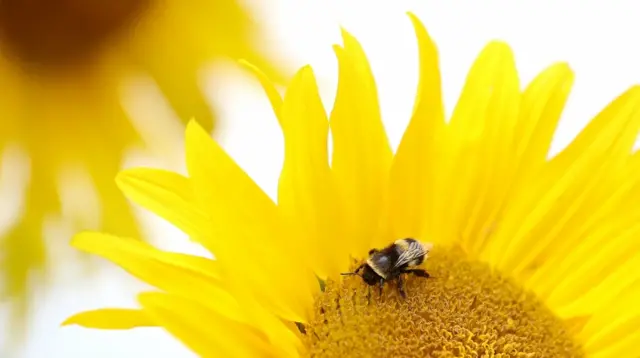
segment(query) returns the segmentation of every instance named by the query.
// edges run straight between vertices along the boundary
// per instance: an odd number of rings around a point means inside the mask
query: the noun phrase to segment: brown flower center
[[[341,282],[327,282],[324,293],[316,299],[314,319],[305,327],[304,343],[311,357],[569,357],[584,357],[584,353],[560,319],[556,317],[533,295],[523,291],[517,284],[496,274],[486,264],[465,260],[459,250],[435,251],[425,265],[432,278],[406,277],[407,298],[402,300],[394,283],[387,284],[381,298],[378,294],[378,287],[371,287],[371,298],[368,302],[368,286],[358,277],[350,277]]]
[[[95,55],[104,43],[124,29],[134,24],[144,10],[148,7],[150,0],[101,0],[97,1],[77,0],[1,0],[0,5],[0,42],[5,56],[11,56],[13,61],[31,71],[37,71],[65,68],[82,64]]]

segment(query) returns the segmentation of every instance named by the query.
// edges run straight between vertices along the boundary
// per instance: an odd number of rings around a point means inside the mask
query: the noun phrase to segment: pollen
[[[452,249],[432,253],[424,266],[432,277],[426,278],[407,276],[405,285],[407,298],[403,300],[393,282],[386,284],[380,296],[378,286],[369,287],[358,277],[348,277],[339,282],[328,281],[322,294],[316,299],[313,318],[305,328],[304,342],[309,357],[542,357],[585,357],[584,352],[563,322],[532,294],[526,292],[510,280],[494,272],[485,264],[465,259],[461,250]]]

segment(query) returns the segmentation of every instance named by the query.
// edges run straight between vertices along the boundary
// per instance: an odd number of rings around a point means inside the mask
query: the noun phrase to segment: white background
[[[286,0],[266,1],[252,0],[247,3],[269,30],[264,46],[294,68],[310,63],[318,76],[325,105],[331,105],[336,84],[336,64],[331,45],[340,42],[340,24],[360,40],[369,56],[378,85],[383,115],[392,143],[396,147],[408,121],[417,81],[417,58],[415,38],[405,11],[410,10],[420,17],[439,46],[443,76],[446,110],[451,112],[472,60],[489,39],[503,39],[513,46],[523,85],[552,61],[568,61],[577,74],[576,82],[552,149],[553,153],[566,145],[585,123],[613,98],[632,84],[640,82],[640,55],[638,38],[640,23],[634,15],[639,11],[633,1],[462,1]],[[118,332],[91,330],[74,327],[59,328],[59,323],[78,310],[102,307],[135,306],[135,293],[145,288],[112,265],[103,265],[92,271],[71,262],[57,267],[52,289],[38,291],[27,346],[18,356],[31,358],[118,357],[193,357],[181,344],[160,330],[146,329]],[[217,137],[225,147],[270,195],[274,195],[282,158],[281,135],[268,103],[254,79],[233,64],[215,65],[203,72],[206,78],[215,77],[217,82],[207,81],[204,87],[213,102],[220,107],[224,125]],[[184,235],[158,219],[146,216],[145,225],[155,241],[164,248],[194,252],[202,252],[186,242]],[[134,114],[154,109],[159,117],[171,115],[155,104],[153,90],[138,95],[137,102],[129,104]],[[67,195],[85,198],[85,203],[67,208],[68,212],[77,212],[95,204],[78,183],[74,192]],[[126,165],[150,163],[148,157],[133,155]],[[171,163],[155,162],[158,166],[182,169],[179,160]],[[69,255],[70,249],[56,247],[50,255]],[[51,226],[59,234],[68,234],[64,223]],[[182,157],[181,149],[171,150],[172,159]],[[11,174],[14,181],[24,180],[24,174]],[[0,345],[4,334],[13,327],[3,327],[0,331]],[[10,162],[2,166],[14,168],[17,164]]]

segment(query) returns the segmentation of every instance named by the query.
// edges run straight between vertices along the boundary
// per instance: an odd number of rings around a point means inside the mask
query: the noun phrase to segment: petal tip
[[[358,40],[344,27],[340,26],[341,31],[341,35],[343,42],[344,48],[348,49],[349,48],[353,46],[358,46],[359,44]]]
[[[411,12],[406,13],[410,20],[416,32],[427,32],[425,27],[423,23],[416,15]]]
[[[506,41],[502,40],[495,39],[488,42],[486,46],[487,49],[490,49],[494,51],[507,52],[512,52],[512,50],[510,46]]]
[[[243,68],[249,71],[253,74],[259,76],[263,76],[266,78],[268,78],[260,68],[247,60],[243,59],[240,59],[236,62]]]
[[[210,139],[210,134],[196,121],[192,119],[188,123],[186,127],[185,134],[185,138],[187,143],[188,143],[194,140],[201,140],[206,137],[206,138]]]
[[[66,327],[75,325],[83,327],[90,327],[86,324],[86,320],[87,314],[91,312],[92,311],[86,311],[82,312],[76,313],[68,317],[63,321],[60,323],[60,327]]]
[[[571,77],[571,79],[574,75],[574,72],[569,63],[567,62],[556,62],[549,66],[547,69],[552,71],[553,72],[555,76],[562,77]]]
[[[560,76],[563,76],[566,80],[573,81],[574,77],[575,77],[575,73],[573,69],[568,62],[559,62],[551,66],[555,67]]]
[[[311,78],[315,77],[315,75],[312,67],[310,66],[312,65],[304,65],[298,72],[298,76],[306,81],[310,80]]]
[[[424,26],[421,20],[411,11],[407,11],[405,14],[408,16],[414,25]]]
[[[196,131],[200,131],[205,132],[204,128],[194,119],[196,118],[191,118],[188,122],[186,127],[186,131],[187,133]]]
[[[129,169],[124,169],[118,172],[115,176],[114,180],[119,189],[122,190],[124,185],[125,186],[126,186],[129,179],[131,179],[133,175],[132,174],[135,169],[136,168],[127,168]]]
[[[344,42],[345,38],[352,37],[348,30],[343,26],[340,26],[340,32]]]
[[[77,323],[74,318],[75,318],[75,315],[67,318],[59,324],[60,327],[64,327],[73,325],[77,324]]]
[[[91,241],[93,236],[99,235],[98,233],[90,231],[82,231],[72,236],[70,243],[71,246],[76,248],[77,249],[82,249],[88,241]]]
[[[483,49],[480,56],[488,56],[491,58],[497,59],[499,61],[503,60],[507,60],[513,63],[515,60],[513,51],[510,45],[506,41],[496,39],[496,40],[489,41]]]
[[[334,51],[334,53],[338,54],[338,52],[342,53],[344,51],[344,47],[338,44],[334,44],[332,47],[332,48]]]
[[[298,73],[299,78],[303,85],[304,86],[317,86],[316,83],[315,74],[312,67],[310,65],[306,65],[300,69]]]
[[[137,302],[142,306],[145,311],[153,307],[157,307],[162,306],[166,299],[169,297],[167,293],[159,292],[148,291],[144,292],[138,294],[136,298]]]

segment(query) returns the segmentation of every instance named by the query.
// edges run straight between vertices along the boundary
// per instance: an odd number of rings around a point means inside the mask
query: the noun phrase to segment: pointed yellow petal
[[[188,178],[176,173],[158,169],[140,168],[121,171],[116,178],[116,183],[129,199],[167,220],[191,236],[197,238],[205,235],[201,228],[206,227],[208,220],[206,216],[198,207],[193,190]]]
[[[248,69],[256,76],[264,90],[271,104],[273,110],[282,128],[283,122],[281,118],[280,111],[282,106],[283,100],[280,94],[275,87],[273,82],[269,78],[268,76],[257,67],[250,63],[244,60],[240,60],[241,64]]]
[[[518,176],[525,177],[538,170],[546,161],[553,137],[574,81],[574,73],[566,63],[559,63],[549,67],[543,71],[528,85],[523,94],[520,116],[515,128],[515,150],[519,159],[518,165]]]
[[[221,314],[238,321],[246,321],[246,317],[235,299],[224,289],[220,285],[220,276],[218,263],[205,258],[181,254],[160,251],[145,243],[137,240],[122,238],[105,234],[87,232],[76,235],[71,244],[78,249],[101,256],[117,264],[134,276],[145,282],[162,290],[183,295],[206,302],[212,301]]]
[[[478,143],[478,148],[474,150],[475,158],[475,163],[481,163],[482,168],[478,170],[468,203],[467,210],[461,219],[465,228],[461,236],[468,250],[476,254],[480,252],[494,227],[510,191],[513,180],[515,164],[518,160],[513,149],[513,143],[517,140],[514,131],[519,113],[521,96],[518,76],[512,52],[506,45],[500,44],[505,49],[495,49],[502,52],[498,72],[495,76],[490,100],[485,113],[482,138]]]
[[[29,303],[31,284],[41,283],[42,273],[48,266],[50,258],[47,254],[47,246],[43,236],[45,232],[43,228],[47,214],[54,210],[59,210],[59,199],[56,194],[55,183],[51,175],[47,170],[47,163],[32,157],[30,184],[26,192],[22,217],[8,231],[1,234],[0,241],[0,300],[7,304],[7,313],[6,320],[3,325],[14,328],[4,334],[4,341],[8,344],[16,344],[24,341],[28,333],[26,321],[31,307]]]
[[[638,103],[640,99],[640,85],[636,85],[627,90],[597,115],[595,119],[573,140],[571,144],[556,157],[553,161],[565,166],[569,163],[575,162],[579,158],[607,154],[619,160],[621,156],[624,160],[630,153],[638,133]]]
[[[278,345],[270,345],[262,333],[242,324],[228,319],[198,303],[181,297],[159,293],[146,293],[139,296],[139,300],[144,309],[151,317],[194,352],[202,357],[264,357],[275,356]]]
[[[87,311],[76,314],[66,319],[62,324],[63,326],[70,325],[79,325],[86,328],[121,330],[130,329],[140,327],[152,327],[157,325],[148,314],[138,309],[105,308]]]
[[[300,238],[295,238],[286,227],[275,204],[227,154],[195,122],[190,122],[186,131],[187,167],[201,206],[206,209],[211,218],[215,218],[210,225],[213,239],[210,244],[217,259],[224,268],[226,275],[225,279],[238,295],[249,294],[262,299],[265,305],[284,318],[293,321],[306,321],[306,316],[312,303],[312,287],[317,287],[317,280],[307,265],[304,251],[300,252],[291,249],[297,247]],[[289,254],[295,251],[296,255]]]
[[[540,73],[527,87],[522,95],[520,115],[514,129],[513,140],[513,147],[508,151],[515,156],[513,164],[516,172],[512,180],[511,193],[522,181],[532,177],[536,177],[537,173],[547,160],[547,155],[553,135],[572,86],[574,77],[573,72],[566,64],[561,63],[549,67]],[[481,257],[490,258],[501,253],[504,247],[510,242],[511,238],[507,236],[497,236],[493,235],[489,244],[481,253]],[[490,226],[488,232],[482,233],[485,238],[497,228]],[[481,249],[474,243],[474,250]],[[509,200],[513,200],[513,196],[509,194]],[[501,237],[504,241],[500,241]]]
[[[120,169],[121,158],[113,158],[113,163],[107,163],[112,160],[94,158],[95,161],[101,162],[101,167],[95,167],[90,169],[91,174],[98,194],[100,199],[101,208],[100,212],[101,220],[101,225],[100,230],[124,236],[137,237],[141,236],[139,225],[139,221],[135,214],[131,205],[126,199],[125,195],[119,190],[113,179]]]
[[[283,130],[285,141],[285,156],[283,168],[279,183],[278,204],[284,216],[288,218],[303,243],[302,249],[307,250],[307,255],[318,275],[323,279],[330,276],[335,278],[349,267],[349,246],[344,244],[344,238],[342,219],[331,171],[328,161],[328,150],[327,146],[329,126],[319,94],[313,71],[307,66],[300,70],[293,80],[287,91],[282,109]]]
[[[589,358],[609,358],[613,357],[620,358],[635,358],[640,356],[640,345],[638,345],[638,341],[640,341],[640,334],[637,330],[634,334],[631,334],[622,339],[620,339],[614,344],[606,349],[601,350],[593,352],[587,351]]]
[[[583,204],[593,195],[600,195],[599,191],[594,189],[602,186],[606,173],[620,169],[627,160],[640,125],[640,116],[636,104],[640,99],[640,87],[633,88],[617,99],[598,115],[567,149],[554,159],[526,186],[522,188],[501,220],[501,227],[495,234],[497,243],[508,243],[507,247],[495,248],[493,252],[495,256],[490,262],[498,263],[498,267],[507,272],[518,273],[546,256],[565,243],[569,232],[562,233],[563,229],[577,231],[580,227],[579,221],[574,225],[567,225],[581,210],[592,211],[590,207]]]
[[[527,280],[526,286],[545,298],[553,291],[559,290],[571,275],[579,282],[583,281],[590,290],[585,296],[583,291],[565,291],[575,297],[572,299],[558,291],[555,296],[564,297],[565,302],[556,302],[562,306],[562,313],[570,315],[580,312],[588,312],[597,304],[593,301],[615,296],[618,291],[607,285],[597,284],[605,279],[609,281],[613,279],[613,274],[608,277],[601,275],[576,277],[574,273],[583,272],[581,268],[596,267],[600,268],[611,263],[620,263],[620,256],[600,255],[607,250],[613,253],[624,254],[624,250],[617,250],[610,245],[624,247],[631,252],[636,252],[640,242],[634,241],[624,241],[624,237],[632,237],[636,234],[640,214],[634,200],[629,199],[640,197],[640,153],[635,153],[623,170],[608,173],[600,184],[592,190],[589,200],[584,203],[561,235],[562,243],[545,252],[546,258]],[[617,285],[625,281],[612,281]]]
[[[618,293],[616,297],[604,306],[594,310],[592,317],[578,334],[578,338],[584,342],[584,346],[586,351],[592,354],[606,352],[610,353],[615,352],[625,352],[621,355],[614,355],[612,356],[635,357],[640,350],[637,346],[638,333],[640,332],[640,309],[637,304],[640,297],[640,281],[636,280],[636,282],[628,287],[622,292]],[[636,339],[636,347],[630,350],[629,341],[630,338]],[[627,347],[627,351],[621,350],[621,347]],[[637,271],[637,266],[632,270]]]
[[[420,78],[414,105],[413,115],[395,155],[390,173],[389,214],[392,238],[416,237],[426,241],[435,241],[441,236],[435,230],[439,219],[435,210],[438,193],[436,189],[440,143],[444,128],[444,111],[442,99],[438,52],[435,45],[421,22],[414,15],[409,14],[413,24],[418,42],[420,59]],[[376,247],[384,243],[376,243]],[[427,232],[430,236],[426,237]]]
[[[575,251],[583,253],[582,262],[576,262],[573,253],[567,255],[567,259],[574,263],[573,270],[558,272],[562,277],[556,279],[552,276],[550,280],[555,282],[555,286],[544,290],[538,289],[544,294],[549,293],[547,300],[549,306],[556,308],[560,315],[580,315],[587,314],[596,308],[608,303],[630,285],[640,279],[640,257],[636,254],[640,248],[640,244],[636,239],[640,233],[640,216],[636,215],[633,222],[628,222],[626,226],[611,226],[604,230],[595,230],[595,235],[585,240],[590,242],[576,245]],[[547,288],[544,284],[541,289]]]
[[[347,232],[348,240],[354,243],[352,253],[357,256],[362,256],[369,248],[371,239],[378,230],[377,223],[381,223],[383,194],[386,190],[392,154],[381,118],[376,87],[367,58],[357,40],[347,32],[343,31],[344,48],[334,47],[338,60],[339,69],[338,88],[330,122],[333,144],[332,167],[340,193],[343,197],[346,222],[350,223]]]
[[[167,56],[167,49],[163,49],[158,53],[150,54],[144,58],[149,72],[180,120],[185,123],[192,118],[196,118],[201,125],[209,130],[213,129],[215,122],[215,114],[204,95],[200,83],[200,64],[195,64],[183,54],[179,56]],[[156,48],[160,50],[162,46]],[[170,68],[173,70],[164,70]]]
[[[446,197],[434,211],[440,215],[439,226],[440,240],[461,241],[465,249],[477,253],[489,233],[506,197],[513,174],[513,130],[518,113],[520,99],[519,84],[511,49],[504,43],[495,41],[488,44],[479,55],[470,70],[462,93],[454,111],[440,150],[445,155],[437,175],[443,177],[437,182],[442,186],[436,189]]]
[[[614,323],[607,327],[609,329],[601,329],[599,333],[596,336],[589,340],[585,346],[585,350],[589,352],[594,352],[611,349],[623,341],[630,336],[640,337],[636,333],[640,332],[640,316],[637,315],[630,318],[624,319]],[[635,351],[640,351],[637,347]]]

